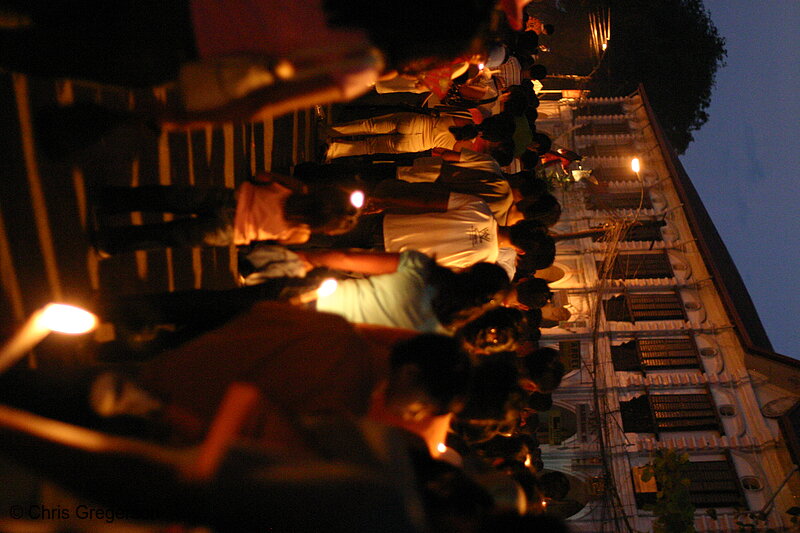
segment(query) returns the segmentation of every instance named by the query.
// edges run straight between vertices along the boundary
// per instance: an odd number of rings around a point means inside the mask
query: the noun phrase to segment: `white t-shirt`
[[[383,225],[384,244],[387,252],[402,252],[406,250],[417,250],[435,258],[438,264],[452,268],[465,268],[482,261],[495,262],[498,256],[498,240],[497,231],[498,225],[490,209],[485,202],[476,197],[458,193],[450,193],[447,212],[412,215],[385,215]]]
[[[447,162],[448,165],[469,171],[477,171],[476,173],[466,172],[442,172],[443,160],[437,157],[425,157],[415,159],[413,166],[397,167],[397,178],[409,182],[431,182],[435,181],[447,187],[451,191],[476,196],[482,199],[489,206],[498,222],[503,225],[507,223],[508,214],[514,202],[511,186],[503,175],[501,168],[495,159],[487,154],[465,149],[460,152],[460,158],[458,162]]]

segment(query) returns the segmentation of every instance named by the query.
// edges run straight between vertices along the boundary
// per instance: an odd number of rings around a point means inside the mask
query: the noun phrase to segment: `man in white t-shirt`
[[[397,178],[411,183],[434,182],[449,191],[478,197],[488,205],[497,221],[503,225],[509,225],[522,218],[521,214],[511,215],[515,200],[512,188],[496,160],[489,155],[464,148],[461,152],[443,151],[439,156],[416,158],[412,166],[402,166],[397,168]]]
[[[417,250],[435,258],[440,265],[455,268],[465,268],[481,261],[496,262],[499,247],[498,234],[498,224],[486,203],[476,197],[459,193],[449,193],[446,211],[404,215],[386,214],[383,221],[383,235],[385,251],[400,252],[407,250]]]

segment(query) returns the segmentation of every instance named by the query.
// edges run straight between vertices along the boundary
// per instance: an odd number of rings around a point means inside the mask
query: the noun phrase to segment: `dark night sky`
[[[800,329],[797,325],[800,314],[800,215],[800,143],[798,139],[800,123],[800,3],[796,0],[705,0],[705,4],[721,36],[725,37],[728,52],[727,66],[718,71],[707,123],[695,136],[695,140],[681,159],[712,217],[746,284],[776,351],[800,359]]]

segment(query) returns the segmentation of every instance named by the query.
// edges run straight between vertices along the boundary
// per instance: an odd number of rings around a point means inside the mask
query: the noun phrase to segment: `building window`
[[[652,203],[649,195],[647,191],[630,191],[632,192],[600,193],[591,193],[586,195],[585,200],[587,209],[598,211],[613,211],[625,209],[633,210],[638,209],[641,204],[641,209],[652,209]]]
[[[561,361],[564,365],[567,371],[578,369],[581,367],[581,350],[580,341],[561,341],[559,344],[559,348]]]
[[[590,122],[582,125],[575,130],[575,135],[579,136],[596,135],[613,135],[630,134],[631,130],[627,120],[622,121],[608,122],[601,123],[597,122]]]
[[[722,432],[712,400],[708,394],[678,394],[676,395],[650,395],[649,397],[652,408],[657,432],[701,430],[716,430]]]
[[[690,497],[692,504],[699,508],[720,507],[747,507],[742,494],[735,470],[728,460],[723,461],[707,461],[691,462],[686,465],[686,475],[691,480],[690,491]]]
[[[697,349],[693,339],[688,337],[660,339],[636,339],[611,348],[612,359],[615,370],[620,371],[700,368]]]
[[[591,146],[583,149],[581,151],[584,155],[598,157],[610,157],[631,158],[631,147],[627,144],[595,144]]]
[[[689,490],[691,503],[698,508],[741,507],[747,507],[734,467],[727,459],[722,461],[704,461],[690,462],[685,465],[684,474],[690,482]],[[634,467],[633,472],[637,506],[641,508],[656,501],[656,489],[652,480],[648,485],[641,481],[642,467]]]
[[[678,395],[643,395],[626,402],[620,402],[621,413],[624,432],[649,433],[656,433],[678,431],[716,430],[721,432],[721,427],[717,418],[711,398],[706,394],[680,394]]]
[[[607,320],[631,322],[644,321],[673,320],[685,320],[684,308],[680,298],[676,293],[638,294],[626,294],[610,298],[603,302]]]
[[[604,166],[593,169],[592,175],[597,179],[599,185],[593,186],[597,188],[607,188],[608,182],[627,181],[640,181],[629,165],[622,167],[616,167]],[[586,149],[588,150],[583,150],[584,154],[588,154],[592,149]],[[624,154],[619,154],[620,157],[628,157]],[[638,200],[636,205],[638,206]]]
[[[578,116],[591,116],[614,115],[620,115],[624,114],[622,103],[592,103],[575,108],[575,114]]]
[[[660,228],[666,224],[662,221],[644,221],[640,224],[629,227],[621,236],[620,240],[624,242],[661,242],[663,239]],[[592,238],[593,242],[597,242],[605,240],[605,234],[593,235]]]
[[[657,253],[629,253],[619,254],[615,259],[609,270],[608,278],[613,279],[646,279],[669,278],[674,276],[673,270],[666,252],[661,252]],[[602,271],[603,261],[597,261],[597,266],[598,272]]]
[[[730,404],[719,405],[719,412],[720,416],[725,417],[732,417],[736,415],[736,411],[734,406]]]
[[[759,491],[763,489],[763,485],[760,479],[756,477],[752,476],[746,476],[741,478],[741,484],[744,489],[750,491]]]

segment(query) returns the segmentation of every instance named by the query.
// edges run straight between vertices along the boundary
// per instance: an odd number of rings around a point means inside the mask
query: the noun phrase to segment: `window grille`
[[[620,254],[616,257],[608,275],[612,279],[643,279],[672,278],[674,275],[669,259],[665,251],[656,253],[628,253]],[[597,266],[599,272],[602,267],[602,261],[597,261]]]
[[[701,461],[687,463],[685,472],[687,477],[691,480],[690,491],[690,497],[692,504],[699,508],[718,507],[746,507],[734,466],[728,461],[724,461]]]
[[[602,123],[596,122],[592,122],[584,124],[575,130],[575,134],[579,136],[590,135],[610,135],[629,134],[631,130],[627,120],[622,121],[608,122]]]
[[[607,167],[603,166],[593,170],[592,174],[601,186],[616,181],[638,181],[638,177],[632,170],[630,166],[618,167]],[[630,154],[620,153],[611,153],[607,155],[613,156],[628,157]],[[582,150],[586,156],[595,148]],[[607,150],[616,151],[611,149],[617,147],[613,146]]]
[[[626,432],[649,433],[656,433],[682,431],[716,430],[721,433],[722,429],[711,398],[708,394],[686,394],[670,395],[662,394],[660,395],[643,395],[626,402],[622,401],[620,405],[623,427]]]
[[[642,209],[652,209],[652,203],[649,195],[646,190],[642,196],[641,191],[632,191],[630,192],[606,193],[590,193],[585,198],[587,209],[598,211],[612,211],[624,209],[638,209],[640,205]]]
[[[575,109],[575,114],[578,116],[590,116],[613,115],[620,115],[624,114],[622,103],[594,103],[582,106]]]
[[[720,461],[704,461],[690,462],[685,465],[683,472],[685,478],[690,480],[689,490],[691,503],[697,508],[738,507],[743,508],[747,507],[735,470],[729,459]],[[636,492],[637,507],[641,508],[656,501],[656,493],[650,488],[644,486],[640,479],[643,469],[635,466],[632,470]]]
[[[675,320],[686,320],[682,302],[679,296],[675,293],[638,294],[627,294],[613,297],[603,302],[607,320],[631,322],[642,321]]]
[[[636,341],[639,357],[643,368],[651,370],[669,368],[700,368],[697,348],[692,338],[653,339],[640,339]]]
[[[590,147],[582,149],[581,152],[585,155],[597,157],[618,157],[627,158],[631,157],[631,147],[627,144],[596,144]]]
[[[653,412],[656,432],[704,430],[716,430],[722,432],[713,402],[708,394],[680,394],[678,395],[650,395],[649,397]]]
[[[559,344],[559,349],[561,356],[561,360],[564,364],[567,370],[571,370],[580,369],[581,365],[581,350],[580,341],[561,341]]]

